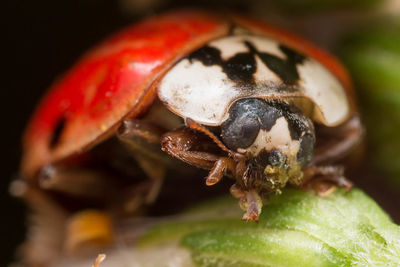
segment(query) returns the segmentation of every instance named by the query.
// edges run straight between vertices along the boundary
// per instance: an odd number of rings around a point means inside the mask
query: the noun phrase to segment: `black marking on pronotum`
[[[229,59],[225,61],[222,59],[220,50],[216,48],[208,46],[205,46],[192,53],[188,57],[191,62],[194,60],[199,60],[203,65],[208,66],[217,65],[221,67],[223,71],[232,81],[242,83],[254,84],[254,79],[253,75],[256,71],[257,67],[255,59],[253,53],[239,53]]]
[[[299,74],[297,69],[297,65],[303,63],[306,57],[283,45],[279,45],[279,49],[286,55],[286,60],[269,53],[263,52],[258,51],[252,43],[248,41],[244,41],[245,44],[252,53],[257,55],[263,62],[266,66],[278,76],[279,76],[284,83],[289,85],[293,85],[297,83],[299,79]]]
[[[208,46],[205,46],[191,53],[188,57],[191,63],[194,60],[199,60],[203,65],[208,66],[217,65],[221,66],[223,65],[223,61],[221,57],[221,51],[216,48]]]
[[[303,63],[306,58],[302,55],[291,49],[283,45],[279,45],[279,49],[286,55],[286,60],[269,53],[260,51],[249,41],[245,39],[244,43],[249,50],[248,52],[244,52],[238,53],[227,60],[222,59],[220,50],[216,48],[208,46],[203,47],[190,54],[188,57],[191,62],[194,60],[198,60],[206,66],[219,65],[225,74],[233,81],[243,84],[252,85],[255,83],[253,74],[257,71],[257,63],[254,56],[257,55],[265,65],[279,77],[286,85],[295,85],[298,81],[300,77],[297,69],[297,65]]]
[[[62,134],[66,124],[66,119],[65,117],[61,117],[57,122],[54,128],[50,139],[49,146],[52,149],[54,149],[58,144],[60,140],[60,138]]]

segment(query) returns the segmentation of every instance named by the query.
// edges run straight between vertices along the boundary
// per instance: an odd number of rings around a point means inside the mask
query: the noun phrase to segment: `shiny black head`
[[[293,164],[293,160],[303,167],[312,161],[315,140],[314,129],[312,121],[301,113],[297,108],[287,103],[276,100],[267,100],[255,98],[240,99],[232,105],[229,111],[229,118],[221,125],[221,137],[226,146],[235,151],[247,154],[249,159],[254,160],[257,165],[272,166]]]

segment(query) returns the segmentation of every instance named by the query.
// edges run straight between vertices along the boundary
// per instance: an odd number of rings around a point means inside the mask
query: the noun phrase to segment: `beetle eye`
[[[221,136],[224,143],[231,149],[246,148],[252,145],[258,134],[261,127],[262,128],[268,130],[272,127],[276,120],[281,114],[279,110],[269,105],[263,100],[255,98],[250,98],[246,99],[241,99],[234,103],[229,111],[229,119],[221,125]]]
[[[234,119],[228,121],[222,125],[222,129],[221,136],[223,141],[228,147],[232,149],[243,148],[249,147],[257,137],[260,127],[259,122],[255,116],[247,113],[241,116]]]

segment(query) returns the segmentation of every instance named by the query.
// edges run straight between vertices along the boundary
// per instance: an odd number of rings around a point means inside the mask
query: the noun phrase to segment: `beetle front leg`
[[[201,137],[189,128],[183,127],[176,130],[168,132],[162,136],[161,141],[161,149],[169,154],[174,157],[191,165],[195,166],[199,168],[208,169],[212,169],[215,163],[219,158],[219,156],[205,151],[201,151],[202,146],[202,142]]]
[[[228,172],[231,174],[235,174],[236,165],[233,159],[225,157],[220,157],[215,163],[209,174],[206,179],[206,185],[209,186],[215,185],[217,183],[222,179],[224,175]]]
[[[344,171],[343,167],[339,166],[309,166],[304,169],[304,176],[305,178],[300,186],[305,189],[310,190],[314,189],[318,195],[323,196],[330,195],[336,188],[336,186],[344,188],[348,193],[354,185],[344,177]]]
[[[235,161],[231,158],[220,156],[209,151],[203,151],[210,148],[214,144],[210,144],[209,140],[205,139],[196,132],[188,128],[184,127],[164,134],[161,140],[161,146],[162,150],[175,157],[187,163],[197,167],[210,170],[209,174],[206,179],[206,185],[210,186],[219,182],[225,174],[229,174],[230,176],[234,176],[236,167]]]
[[[257,222],[262,209],[263,203],[261,196],[253,189],[247,190],[242,189],[241,187],[236,184],[234,184],[230,189],[231,194],[235,197],[240,199],[239,200],[239,205],[242,210],[246,212],[245,213],[242,218],[243,221],[255,221]]]
[[[205,149],[204,144],[210,144],[207,138],[203,144],[198,133],[188,128],[184,127],[166,134],[161,138],[162,150],[183,161],[200,168],[211,169],[206,179],[206,185],[210,186],[217,183],[226,175],[241,180],[246,169],[245,162],[245,156],[240,154],[234,154],[235,159],[224,156],[219,156],[209,152],[202,152],[197,150]],[[243,187],[238,184],[243,184],[243,180],[231,186],[231,194],[235,197],[240,199],[239,202],[240,207],[245,211],[242,220],[247,221],[257,221],[263,204],[260,195],[253,189],[243,189]]]

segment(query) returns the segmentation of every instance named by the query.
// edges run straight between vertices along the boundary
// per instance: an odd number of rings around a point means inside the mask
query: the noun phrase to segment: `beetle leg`
[[[236,184],[234,184],[230,189],[231,194],[235,197],[240,199],[239,200],[239,205],[242,210],[246,212],[245,213],[242,218],[243,221],[255,221],[257,222],[259,218],[263,204],[262,199],[258,193],[253,189],[247,190],[242,189],[241,187]]]
[[[152,181],[152,186],[151,184],[150,190],[146,195],[145,203],[153,203],[156,199],[161,189],[166,172],[166,170],[165,166],[161,164],[161,165],[156,161],[153,159],[147,156],[139,154],[135,154],[134,157],[142,169]]]
[[[202,140],[197,134],[188,128],[184,127],[168,133],[163,136],[161,142],[162,146],[162,150],[179,159],[192,165],[199,167],[199,168],[210,169],[209,174],[206,179],[206,185],[210,186],[216,184],[222,179],[224,175],[229,174],[230,176],[234,176],[236,168],[236,163],[232,158],[216,155],[211,152],[197,151],[202,148]],[[208,141],[203,143],[208,144]],[[204,146],[203,149],[207,149]]]
[[[189,128],[184,127],[173,131],[168,132],[162,136],[161,141],[161,149],[174,157],[179,159],[187,163],[195,166],[199,168],[208,169],[212,169],[214,165],[218,160],[221,157],[217,155],[210,152],[200,151],[208,148],[202,146],[201,137]]]
[[[348,193],[354,185],[350,181],[345,178],[343,173],[344,171],[343,167],[339,166],[309,166],[304,169],[304,175],[305,179],[301,185],[301,187],[309,190],[314,189],[319,195],[324,196],[331,194],[335,190],[337,186],[344,188]]]
[[[152,124],[144,121],[136,120],[125,120],[117,133],[118,139],[130,149],[133,151],[132,155],[142,169],[153,182],[149,192],[147,193],[145,201],[147,203],[151,203],[155,201],[159,193],[166,173],[166,169],[165,165],[169,163],[168,159],[160,149],[160,140],[163,130]]]
[[[209,174],[206,179],[206,186],[210,186],[214,185],[220,181],[226,173],[227,171],[231,174],[235,174],[236,165],[233,159],[225,157],[220,157],[215,163]]]
[[[203,133],[209,137],[218,147],[229,154],[233,156],[235,153],[226,147],[220,139],[213,133],[209,130],[203,126],[197,123],[193,120],[189,118],[186,118],[186,125],[192,129]]]
[[[200,152],[196,150],[201,148],[201,144],[199,135],[187,128],[184,127],[166,134],[161,138],[162,149],[173,156],[178,158],[181,160],[198,167],[207,169],[211,169],[209,174],[206,180],[206,184],[210,186],[219,182],[226,173],[233,177],[242,177],[245,168],[243,165],[245,158],[243,155],[235,154],[236,160],[231,158],[220,156],[207,152]],[[247,221],[257,221],[263,204],[260,195],[253,189],[246,190],[241,188],[238,184],[234,184],[231,188],[232,195],[240,199],[239,202],[240,207],[245,211],[242,220]]]
[[[76,166],[50,165],[45,165],[42,169],[39,175],[39,185],[42,189],[65,193],[69,195],[79,197],[102,198],[106,195],[110,195],[111,193],[116,191],[117,186],[110,177],[109,177],[102,172],[97,170]]]
[[[316,146],[315,154],[312,163],[304,169],[304,180],[300,186],[308,190],[313,189],[321,196],[331,194],[336,188],[336,186],[343,187],[348,191],[353,187],[352,183],[345,178],[343,174],[343,168],[336,166],[316,166],[322,163],[333,162],[345,156],[351,152],[352,148],[356,147],[361,141],[364,134],[364,130],[358,116],[355,116],[344,124],[335,128],[325,128],[323,127],[319,129],[320,141],[321,143]]]
[[[313,159],[312,164],[315,165],[328,162],[333,162],[337,160],[342,158],[351,152],[352,148],[356,147],[362,140],[364,133],[364,129],[362,125],[358,116],[354,116],[354,117],[344,124],[338,127],[334,128],[329,128],[323,127],[319,129],[319,134],[321,137],[322,142],[316,146],[316,148]]]
[[[118,130],[117,135],[118,139],[136,154],[140,154],[148,157],[158,161],[165,162],[165,156],[160,150],[160,145],[159,147],[160,140],[163,130],[156,126],[150,123],[144,121],[136,120],[125,120],[122,124]]]

